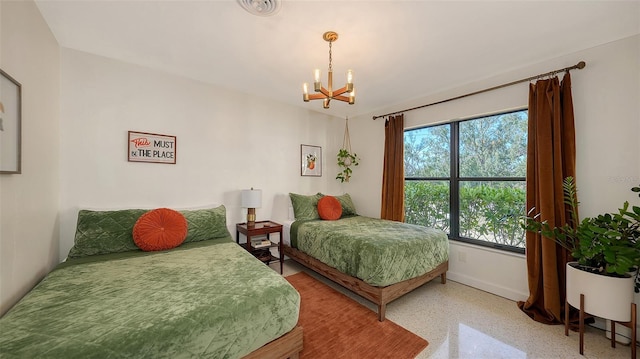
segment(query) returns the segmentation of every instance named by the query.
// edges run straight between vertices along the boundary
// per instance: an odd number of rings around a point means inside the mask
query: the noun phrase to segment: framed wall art
[[[305,145],[301,145],[301,176],[322,176],[322,148],[319,146]]]
[[[176,164],[176,136],[158,134],[132,131],[128,131],[128,162],[146,162],[159,163]]]
[[[21,84],[6,73],[0,69],[0,174],[21,174]]]

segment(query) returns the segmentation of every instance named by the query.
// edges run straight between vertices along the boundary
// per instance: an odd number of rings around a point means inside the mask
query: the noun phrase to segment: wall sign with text
[[[140,132],[128,131],[128,161],[133,162],[146,162],[161,163],[176,164],[176,136],[156,134]]]

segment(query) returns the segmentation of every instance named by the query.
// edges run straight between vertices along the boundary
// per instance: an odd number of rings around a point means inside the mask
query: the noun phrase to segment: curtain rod
[[[561,69],[556,70],[519,80],[485,89],[462,95],[439,101],[411,108],[389,113],[382,115],[373,116],[373,121],[379,118],[402,113],[426,107],[464,98],[486,92],[499,89],[521,83],[526,82],[548,76],[552,76],[558,73],[575,69],[583,69],[586,65],[585,61],[581,61],[575,65]]]

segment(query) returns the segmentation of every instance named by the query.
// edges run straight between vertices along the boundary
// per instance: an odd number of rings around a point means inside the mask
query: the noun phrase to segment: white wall
[[[631,186],[640,185],[640,162],[637,158],[640,150],[640,36],[635,36],[573,54],[530,65],[427,97],[419,98],[402,105],[376,111],[377,115],[437,101],[573,65],[584,59],[587,65],[585,69],[572,71],[572,84],[577,136],[577,181],[581,206],[581,216],[590,216],[603,212],[615,211],[626,199],[640,206],[640,199],[630,191]],[[449,278],[514,300],[525,300],[528,294],[525,257],[452,241],[451,245]],[[379,217],[382,162],[384,139],[384,119],[373,121],[370,114],[349,120],[353,150],[359,153],[363,159],[349,186],[361,214]],[[405,113],[405,127],[409,128],[512,109],[526,107],[528,100],[528,84],[524,83],[503,89]]]
[[[0,67],[22,84],[22,174],[0,174],[0,316],[5,312],[49,271],[58,261],[58,228],[57,224],[59,192],[58,150],[59,146],[59,53],[58,44],[32,1],[0,1]]]
[[[321,145],[326,164],[327,130],[331,123],[339,120],[317,113],[225,90],[189,79],[69,49],[62,49],[61,64],[62,73],[61,92],[60,154],[61,158],[60,259],[64,258],[72,247],[78,208],[139,208],[200,206],[214,203],[226,205],[229,229],[235,234],[233,223],[245,221],[246,210],[240,207],[240,190],[252,187],[263,189],[263,206],[257,210],[257,219],[287,219],[288,192],[309,193],[325,191],[330,174],[326,169],[321,177],[300,177],[300,144]],[[177,135],[177,165],[127,162],[127,130]]]

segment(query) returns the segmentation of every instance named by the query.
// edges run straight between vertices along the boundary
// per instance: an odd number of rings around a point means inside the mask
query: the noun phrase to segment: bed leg
[[[441,282],[442,284],[446,284],[446,273],[447,272],[443,273],[439,276],[441,276]]]
[[[381,323],[382,322],[386,319],[385,318],[386,304],[379,304],[378,307],[378,319]]]

